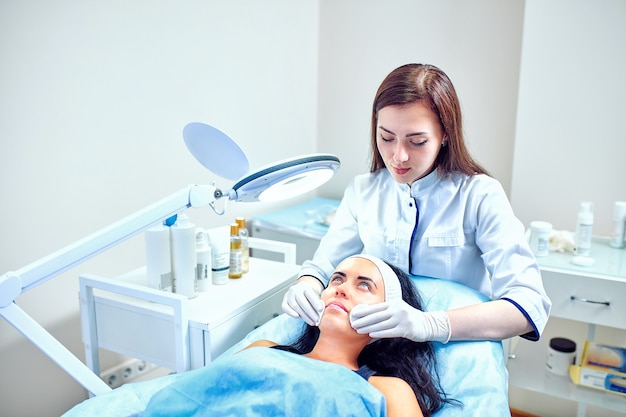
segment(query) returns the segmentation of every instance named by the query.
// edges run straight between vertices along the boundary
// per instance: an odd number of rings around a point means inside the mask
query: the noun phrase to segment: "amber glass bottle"
[[[229,278],[241,278],[243,274],[243,264],[242,260],[243,256],[242,247],[241,237],[239,235],[239,226],[235,223],[230,225],[230,257]]]

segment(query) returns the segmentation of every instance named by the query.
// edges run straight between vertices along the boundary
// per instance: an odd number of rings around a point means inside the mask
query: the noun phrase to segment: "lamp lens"
[[[264,190],[258,197],[259,201],[276,201],[286,199],[300,195],[310,191],[318,187],[328,181],[334,175],[334,170],[327,168],[322,168],[306,172],[301,172],[286,178]]]

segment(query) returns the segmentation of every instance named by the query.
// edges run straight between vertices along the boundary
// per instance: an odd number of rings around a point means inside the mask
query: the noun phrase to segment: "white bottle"
[[[145,240],[145,255],[147,278],[147,285],[152,288],[172,292],[172,273],[170,245],[170,227],[166,227],[162,224],[146,229],[144,234]]]
[[[197,285],[198,291],[205,292],[209,290],[212,279],[212,251],[209,242],[208,236],[205,230],[199,227],[196,231],[196,259]]]
[[[625,230],[626,226],[626,201],[616,201],[614,207],[613,229],[610,238],[610,246],[616,248],[625,248],[625,242],[626,234]]]
[[[207,231],[212,251],[212,283],[216,285],[222,285],[227,284],[229,280],[228,277],[230,262],[229,237],[228,230],[224,228],[207,229]]]
[[[592,233],[594,219],[593,214],[593,203],[589,202],[580,202],[580,210],[578,214],[576,229],[575,254],[579,256],[589,256],[591,247]]]
[[[195,225],[191,223],[185,214],[179,214],[175,224],[171,229],[172,251],[172,265],[174,277],[174,292],[192,298],[197,296],[196,279],[196,260]]]
[[[249,272],[249,234],[246,225],[244,216],[235,218],[239,228],[239,237],[241,238],[242,256],[242,271],[245,275],[245,273]]]

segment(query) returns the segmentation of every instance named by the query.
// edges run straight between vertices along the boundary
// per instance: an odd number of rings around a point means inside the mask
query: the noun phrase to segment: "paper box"
[[[589,341],[586,341],[579,366],[574,365],[570,366],[570,376],[573,382],[579,385],[598,389],[623,395],[626,395],[626,348],[604,345]]]

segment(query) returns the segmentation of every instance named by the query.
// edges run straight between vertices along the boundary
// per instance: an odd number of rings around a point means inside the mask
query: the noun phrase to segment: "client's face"
[[[357,257],[347,259],[340,263],[331,277],[327,288],[322,292],[321,297],[326,306],[320,325],[320,329],[332,322],[344,326],[352,332],[356,333],[350,324],[349,315],[353,307],[359,304],[374,304],[384,301],[384,283],[378,268],[369,260]]]

